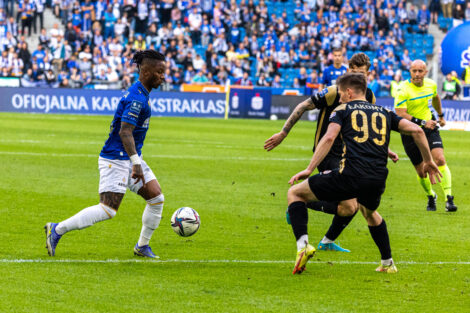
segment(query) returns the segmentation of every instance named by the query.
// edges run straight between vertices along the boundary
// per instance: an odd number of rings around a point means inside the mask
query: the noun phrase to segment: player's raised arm
[[[264,148],[268,151],[270,151],[280,144],[283,140],[288,134],[292,128],[297,122],[301,117],[305,111],[314,109],[315,107],[314,103],[310,97],[304,101],[298,104],[285,123],[281,132],[275,134],[265,141]]]
[[[423,130],[415,124],[405,119],[401,119],[398,125],[398,129],[400,133],[412,136],[414,141],[418,147],[422,156],[424,162],[423,167],[424,175],[428,174],[430,180],[432,184],[436,184],[436,177],[439,182],[442,175],[437,166],[433,160],[431,152],[429,148],[428,142]]]
[[[327,131],[320,141],[310,162],[310,163],[306,169],[300,172],[295,175],[289,180],[289,184],[293,185],[296,182],[308,178],[315,169],[323,160],[330,150],[333,144],[341,129],[341,125],[334,123],[330,123],[328,127]]]
[[[135,128],[135,126],[129,123],[121,122],[121,128],[119,132],[119,135],[126,152],[130,158],[133,165],[131,177],[138,180],[136,182],[142,181],[145,186],[145,181],[143,171],[140,163],[140,159],[137,153],[135,145],[135,141],[133,136],[133,132]]]

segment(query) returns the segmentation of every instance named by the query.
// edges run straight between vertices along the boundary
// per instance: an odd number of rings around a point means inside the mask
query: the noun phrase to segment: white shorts
[[[139,189],[143,186],[143,182],[139,181],[136,185],[136,179],[131,179],[132,169],[132,165],[130,160],[113,160],[100,157],[98,162],[100,174],[99,193],[108,192],[121,193],[125,193],[127,188],[133,192],[137,193]],[[141,157],[141,164],[145,180],[146,183],[152,180],[156,180],[156,177],[145,161]]]

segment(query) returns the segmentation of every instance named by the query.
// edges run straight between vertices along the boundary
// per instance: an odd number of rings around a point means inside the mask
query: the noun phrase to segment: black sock
[[[337,211],[339,202],[318,201],[317,201],[315,202],[311,202],[307,203],[306,207],[312,209],[316,211],[320,211],[329,214],[337,214]]]
[[[329,228],[325,236],[329,239],[333,241],[335,241],[352,220],[356,214],[358,212],[357,211],[351,216],[343,216],[335,215]]]
[[[369,230],[372,237],[374,241],[379,249],[381,255],[381,259],[384,260],[390,259],[392,257],[391,252],[389,237],[386,224],[384,218],[382,222],[380,225],[376,226],[369,226]]]
[[[288,207],[288,210],[290,218],[291,224],[296,240],[297,240],[303,235],[307,234],[308,214],[306,207],[304,202],[299,201],[291,203]]]

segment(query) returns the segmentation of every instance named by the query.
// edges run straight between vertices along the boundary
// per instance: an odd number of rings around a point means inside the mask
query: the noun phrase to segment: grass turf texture
[[[291,176],[306,167],[311,156],[314,124],[300,121],[285,141],[272,152],[262,151],[263,141],[282,127],[283,121],[152,118],[143,151],[144,158],[158,177],[165,195],[165,207],[162,221],[151,242],[152,248],[165,262],[83,263],[10,263],[13,259],[42,260],[134,260],[132,249],[140,235],[141,217],[145,202],[133,193],[127,193],[116,217],[87,229],[66,234],[59,243],[55,259],[47,256],[43,226],[48,221],[60,221],[98,202],[98,155],[107,135],[112,117],[14,114],[0,114],[0,161],[2,168],[0,207],[1,217],[0,312],[99,312],[170,312],[250,312],[261,311],[284,312],[432,312],[436,311],[465,312],[470,305],[470,230],[468,181],[470,146],[470,133],[441,131],[448,163],[453,175],[453,191],[459,211],[453,214],[444,212],[444,197],[439,186],[434,186],[439,196],[437,212],[425,212],[426,198],[416,179],[415,171],[408,159],[389,165],[390,172],[386,190],[379,211],[387,221],[394,259],[398,264],[399,274],[391,275],[373,272],[381,257],[370,236],[364,219],[358,215],[340,237],[342,246],[351,249],[353,253],[318,252],[302,275],[291,275],[295,257],[295,240],[285,218],[287,182]],[[191,206],[199,212],[202,222],[199,232],[194,237],[182,238],[173,233],[169,221],[174,210],[182,206]],[[310,211],[309,238],[315,246],[327,230],[332,216]],[[276,261],[269,263],[184,263],[170,260],[215,260]],[[406,157],[398,135],[393,134],[391,146],[402,158]]]

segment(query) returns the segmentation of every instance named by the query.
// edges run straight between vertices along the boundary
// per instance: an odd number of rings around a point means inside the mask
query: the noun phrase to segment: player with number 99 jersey
[[[398,123],[402,118],[396,115],[395,113],[384,108],[361,100],[357,100],[338,106],[330,117],[330,123],[336,123],[341,125],[341,137],[343,141],[343,153],[339,171],[341,174],[372,179],[386,178],[388,173],[387,165],[388,151],[391,130],[398,131]]]

